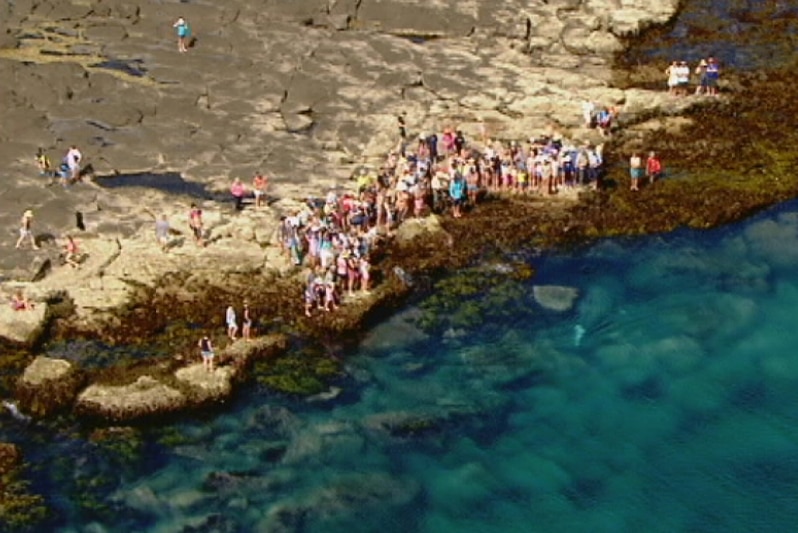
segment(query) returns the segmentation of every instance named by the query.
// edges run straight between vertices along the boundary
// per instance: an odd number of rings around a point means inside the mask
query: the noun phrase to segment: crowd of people
[[[695,69],[691,73],[691,69],[686,61],[674,61],[666,68],[665,73],[667,80],[668,91],[671,95],[678,96],[686,96],[690,94],[702,95],[718,96],[718,81],[720,77],[720,67],[717,60],[713,57],[700,60]],[[691,77],[696,76],[695,83],[695,89],[691,91]]]

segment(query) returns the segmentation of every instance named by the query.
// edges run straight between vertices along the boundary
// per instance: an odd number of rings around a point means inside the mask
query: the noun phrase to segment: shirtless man
[[[199,246],[205,246],[202,216],[202,210],[194,203],[192,203],[189,215],[189,225],[194,235],[196,244]]]

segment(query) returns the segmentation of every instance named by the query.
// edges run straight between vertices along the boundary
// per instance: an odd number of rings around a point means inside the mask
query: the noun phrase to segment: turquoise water
[[[348,355],[345,392],[333,400],[304,401],[279,398],[254,387],[218,413],[165,428],[122,433],[115,446],[87,442],[82,431],[62,431],[55,439],[44,429],[3,420],[1,437],[21,442],[34,466],[35,488],[45,492],[58,511],[56,527],[64,531],[92,531],[507,532],[717,532],[794,531],[798,518],[798,327],[798,203],[793,202],[746,222],[711,232],[682,231],[671,235],[603,242],[570,254],[531,258],[540,275],[517,288],[529,295],[513,323],[428,337],[412,325],[418,310],[408,310],[370,332],[360,351]],[[546,311],[533,298],[533,284],[575,287],[579,294],[569,311]]]

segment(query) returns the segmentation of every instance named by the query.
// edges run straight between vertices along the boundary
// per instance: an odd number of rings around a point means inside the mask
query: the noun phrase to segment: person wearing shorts
[[[30,240],[33,249],[39,249],[32,231],[33,212],[30,210],[26,210],[23,215],[20,222],[19,237],[16,243],[15,247],[20,248],[22,244],[26,239]]]
[[[189,27],[187,22],[183,17],[179,17],[172,27],[176,29],[178,40],[178,49],[180,53],[188,52],[188,47]]]
[[[198,345],[200,349],[203,365],[206,371],[211,372],[213,371],[214,360],[215,356],[212,343],[208,336],[204,336],[199,340]]]
[[[642,159],[638,153],[633,153],[630,159],[630,170],[631,184],[630,191],[639,191],[639,181],[644,175],[644,170],[643,166]]]
[[[235,340],[238,329],[236,314],[234,309],[232,305],[227,307],[225,316],[226,318],[227,330],[228,336],[231,340]]]

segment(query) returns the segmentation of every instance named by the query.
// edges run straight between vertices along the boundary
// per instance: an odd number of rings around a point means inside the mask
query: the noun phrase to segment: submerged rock
[[[575,301],[578,296],[578,291],[576,288],[560,286],[535,286],[533,289],[533,294],[536,302],[546,309],[559,312],[569,311],[573,306]]]

